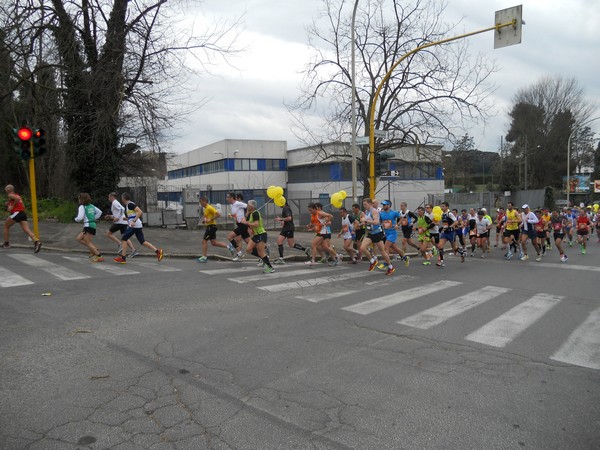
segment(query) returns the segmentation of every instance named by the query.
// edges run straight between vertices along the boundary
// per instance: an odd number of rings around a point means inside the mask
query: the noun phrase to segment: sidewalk
[[[157,247],[163,249],[165,258],[196,258],[202,255],[202,239],[205,229],[190,230],[178,228],[172,229],[153,227],[144,227],[144,235],[147,240]],[[39,222],[39,232],[42,243],[42,252],[49,251],[88,254],[88,249],[76,242],[75,238],[82,229],[82,224],[72,223]],[[93,243],[108,256],[116,254],[117,246],[105,236],[109,226],[108,222],[99,222],[96,235]],[[33,244],[16,223],[10,230],[10,244],[15,248],[33,248]],[[208,258],[215,260],[231,260],[231,255],[227,249],[214,247],[209,243],[208,248]],[[285,240],[284,245],[284,258],[289,261],[306,261],[306,255],[302,252],[289,248]],[[296,240],[300,245],[309,246],[315,233],[296,230],[295,236]],[[269,243],[271,248],[271,259],[278,256],[276,240],[280,230],[267,230]],[[134,236],[133,243],[142,256],[156,257],[153,253],[139,244]],[[335,236],[331,239],[339,253],[343,253],[343,241]],[[227,230],[218,230],[216,239],[226,243]],[[33,223],[29,217],[29,225],[33,232]],[[117,238],[121,235],[116,233]]]

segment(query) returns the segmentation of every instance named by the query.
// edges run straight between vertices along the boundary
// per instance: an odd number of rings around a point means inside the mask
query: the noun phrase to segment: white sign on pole
[[[365,145],[369,144],[369,136],[357,136],[355,140],[356,144],[359,145]]]
[[[522,26],[524,23],[522,19],[522,4],[514,7],[509,8],[495,12],[495,25],[505,24],[515,20],[514,26],[509,26],[498,29],[494,33],[494,49],[500,48],[521,43],[522,31]]]
[[[374,136],[377,138],[385,138],[387,134],[388,133],[384,130],[380,130],[376,129],[374,131]]]

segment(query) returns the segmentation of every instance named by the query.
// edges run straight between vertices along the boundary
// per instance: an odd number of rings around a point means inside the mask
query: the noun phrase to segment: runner
[[[282,228],[276,242],[277,241],[279,257],[272,262],[275,264],[286,264],[283,258],[284,250],[283,243],[287,238],[288,245],[290,248],[299,250],[304,252],[307,257],[310,257],[310,249],[304,247],[296,243],[294,236],[295,226],[293,220],[293,215],[292,210],[287,201],[282,208],[282,212],[281,216],[277,216],[275,220],[283,224]]]
[[[546,224],[546,231],[545,229],[546,237],[545,242],[542,248],[542,255],[545,255],[546,249],[551,250],[552,246],[550,237],[551,229],[550,231],[551,214],[548,208],[544,207],[541,208],[542,214],[541,216]]]
[[[596,232],[598,239],[598,243],[600,243],[600,208],[596,213],[594,219],[595,226]]]
[[[7,249],[11,247],[9,240],[10,228],[16,223],[18,222],[24,233],[30,237],[34,244],[34,253],[38,253],[42,246],[41,242],[29,228],[24,204],[20,195],[15,192],[14,186],[9,184],[4,188],[8,198],[7,209],[9,215],[4,224],[4,242],[1,247]]]
[[[554,210],[552,213],[550,221],[554,239],[556,247],[559,252],[561,262],[566,262],[568,258],[564,251],[562,247],[562,243],[564,239],[567,222],[565,215],[559,213],[558,211]]]
[[[240,193],[238,198],[234,192],[227,192],[226,200],[230,205],[231,211],[228,217],[233,219],[235,221],[236,225],[235,229],[229,232],[227,236],[228,243],[227,247],[232,256],[235,255],[232,261],[239,261],[245,256],[241,249],[240,244],[241,240],[244,240],[248,244],[250,240],[250,237],[247,226],[242,223],[245,215],[247,204],[242,201],[243,197]]]
[[[504,233],[504,243],[507,247],[507,253],[504,255],[506,259],[510,260],[517,251],[517,245],[520,236],[519,227],[520,220],[518,212],[515,210],[512,202],[508,202],[507,206]]]
[[[485,211],[479,210],[477,213],[476,225],[477,241],[477,246],[481,249],[482,253],[481,258],[485,259],[489,243],[489,233],[493,225],[492,221],[486,216]]]
[[[521,225],[522,229],[520,242],[521,242],[523,256],[520,257],[520,260],[524,261],[528,260],[527,240],[530,239],[533,245],[535,250],[539,252],[536,242],[536,232],[534,226],[538,221],[538,219],[534,213],[532,212],[527,204],[522,206],[521,221]]]
[[[495,242],[494,247],[498,247],[500,239],[500,238],[503,234],[504,221],[505,215],[505,211],[503,207],[499,207],[497,211],[496,220],[495,222],[496,226],[496,231]]]
[[[449,203],[444,201],[440,206],[442,210],[441,226],[438,245],[437,243],[438,253],[438,261],[435,266],[441,267],[445,267],[444,258],[444,245],[449,241],[454,251],[459,253],[461,257],[461,262],[465,262],[465,255],[463,250],[455,247],[454,238],[455,230],[458,225],[457,218],[449,209]]]
[[[412,237],[413,229],[413,225],[419,217],[409,210],[408,210],[406,202],[400,202],[400,209],[399,213],[400,217],[400,224],[403,237],[402,242],[402,249],[405,253],[407,249],[407,244],[419,251],[419,246],[413,242]]]
[[[203,209],[203,216],[202,223],[206,226],[204,235],[202,241],[202,256],[196,259],[199,263],[205,263],[208,261],[207,254],[209,240],[212,246],[222,248],[229,248],[230,244],[218,241],[216,239],[217,228],[216,219],[220,217],[220,213],[216,208],[209,204],[207,197],[201,197],[199,202]]]
[[[93,238],[96,234],[96,221],[102,216],[102,211],[96,207],[91,202],[91,196],[87,193],[79,193],[78,198],[79,203],[78,214],[74,220],[77,222],[83,222],[83,230],[76,236],[76,241],[88,248],[92,254],[91,260],[94,262],[100,262],[105,261],[101,253],[92,242]]]
[[[577,236],[577,242],[580,244],[581,254],[586,255],[586,246],[587,242],[590,232],[591,222],[586,212],[585,211],[581,211],[576,220]]]
[[[353,228],[354,218],[349,215],[346,208],[342,207],[340,210],[341,222],[341,229],[337,236],[342,238],[344,243],[344,248],[349,256],[350,258],[349,264],[357,264],[356,254],[353,246],[353,233],[352,235]]]
[[[433,257],[438,255],[437,245],[438,246],[440,237],[439,232],[439,224],[434,220],[433,211],[433,205],[429,204],[425,204],[425,215],[431,220],[434,225],[430,230],[430,240],[432,249]]]
[[[257,202],[254,200],[249,200],[247,204],[247,213],[242,223],[246,224],[251,232],[252,236],[246,250],[249,254],[261,258],[264,266],[265,266],[263,272],[266,274],[275,272],[275,270],[272,266],[268,256],[266,253],[267,234],[263,226],[262,218],[260,213],[257,209]]]
[[[311,251],[312,255],[310,260],[305,263],[307,265],[312,266],[315,262],[316,255],[322,251],[324,254],[320,262],[325,263],[330,255],[333,257],[333,265],[339,264],[339,259],[335,250],[331,248],[330,243],[331,235],[331,231],[330,227],[332,215],[323,211],[322,208],[322,204],[317,202],[309,204],[308,208],[311,215],[311,223],[308,227],[308,229],[317,232],[311,244]]]
[[[536,234],[535,243],[537,246],[537,254],[536,261],[541,261],[543,255],[545,257],[547,232],[548,222],[545,220],[541,210],[536,210],[535,214],[538,219],[538,221],[534,226]]]
[[[384,234],[380,222],[379,212],[378,212],[370,198],[365,198],[363,201],[363,206],[366,214],[361,218],[361,222],[366,225],[368,234],[363,240],[361,247],[362,252],[366,251],[369,246],[373,244],[378,248],[383,258],[388,265],[386,275],[392,275],[395,271],[394,267],[384,246]],[[371,256],[369,270],[370,272],[377,266],[378,262],[377,257]]]
[[[357,262],[360,262],[362,259],[362,252],[361,248],[362,240],[365,234],[366,229],[365,225],[361,223],[360,219],[364,216],[364,212],[361,210],[359,205],[355,203],[352,206],[353,216],[354,220],[353,224],[354,236],[354,242],[355,248],[357,255]]]
[[[476,213],[474,208],[470,208],[468,217],[467,221],[468,225],[468,231],[469,239],[471,246],[471,251],[470,255],[472,258],[475,254],[475,252],[477,245],[477,219],[478,217]]]
[[[384,247],[389,256],[393,250],[395,252],[399,255],[400,260],[404,262],[405,266],[408,267],[410,263],[410,258],[405,255],[404,251],[397,246],[398,233],[397,232],[399,226],[398,224],[401,218],[399,212],[391,209],[392,204],[390,200],[385,200],[381,202],[382,210],[379,214],[380,218],[380,221],[384,231],[386,240],[385,241]],[[380,268],[382,269],[386,267],[385,266]]]
[[[565,228],[565,232],[569,242],[568,243],[569,247],[572,247],[573,243],[573,231],[575,224],[576,219],[576,215],[574,213],[572,208],[568,208],[566,213],[565,215],[567,222],[567,224]]]
[[[113,222],[106,234],[107,237],[118,245],[117,253],[120,254],[122,249],[121,246],[121,241],[113,234],[119,231],[121,236],[127,229],[127,221],[125,215],[125,209],[118,200],[118,196],[115,192],[111,192],[108,197],[109,202],[111,202],[111,215],[106,215],[104,219]],[[136,250],[132,241],[128,239],[127,244],[131,249],[131,254],[128,256],[133,258],[139,254]]]
[[[417,220],[415,224],[418,234],[418,241],[420,244],[420,252],[424,255],[425,261],[421,264],[425,265],[429,265],[431,264],[430,260],[432,256],[430,250],[431,244],[430,246],[431,239],[429,230],[435,226],[431,219],[426,215],[423,207],[419,206],[417,209]]]
[[[135,235],[140,244],[150,249],[156,254],[158,261],[162,261],[163,257],[163,250],[154,246],[149,242],[145,240],[141,218],[143,212],[135,203],[131,201],[131,197],[129,193],[123,193],[121,196],[121,201],[125,207],[128,225],[128,227],[121,239],[122,245],[121,255],[117,256],[114,261],[121,264],[126,264],[126,255],[127,241],[134,235]]]

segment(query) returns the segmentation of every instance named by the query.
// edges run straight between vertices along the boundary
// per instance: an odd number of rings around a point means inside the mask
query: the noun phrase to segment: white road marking
[[[234,278],[229,278],[228,280],[233,282],[242,283],[258,281],[265,281],[269,279],[274,279],[293,276],[311,274],[315,274],[315,269],[301,269],[292,271],[282,272],[278,272],[277,267],[275,273],[266,274],[262,273],[262,272],[258,275]],[[318,271],[322,272],[330,270],[337,270],[332,267],[325,268]],[[261,271],[263,269],[257,269]]]
[[[551,356],[551,359],[558,361],[589,368],[600,369],[600,309],[595,309],[587,318],[569,337],[566,341],[555,354]]]
[[[83,264],[87,264],[91,267],[95,269],[103,271],[114,275],[121,276],[139,274],[139,272],[132,270],[124,268],[122,264],[117,264],[110,261],[106,265],[106,262],[96,263],[91,263],[84,258],[76,257],[63,256],[65,259]]]
[[[527,301],[516,306],[497,318],[465,337],[466,340],[477,342],[496,347],[503,347],[511,342],[528,327],[537,321],[546,313],[560,302],[565,297],[541,293],[535,295]]]
[[[363,315],[367,315],[380,310],[384,309],[412,300],[416,298],[435,293],[444,289],[462,284],[462,283],[453,281],[441,280],[430,284],[409,289],[400,290],[393,294],[377,298],[343,308],[341,309]]]
[[[258,288],[259,289],[271,292],[277,292],[309,287],[331,283],[333,284],[342,281],[373,275],[372,273],[367,271],[368,272],[348,273],[341,275],[333,275],[324,277],[301,280],[295,281],[293,282],[277,284]]]
[[[161,272],[172,272],[181,271],[181,269],[176,268],[157,262],[153,263],[149,262],[140,262],[136,261],[135,264],[141,266],[145,267]]]
[[[27,279],[7,269],[0,267],[0,287],[11,287],[27,285],[34,284],[34,282]]]
[[[428,329],[479,305],[510,291],[511,289],[493,286],[487,286],[483,288],[464,295],[438,305],[406,318],[397,323],[421,329]]]
[[[19,261],[20,262],[35,268],[42,270],[59,279],[66,281],[91,278],[90,276],[77,272],[71,270],[63,266],[45,260],[37,256],[25,254],[14,254],[9,256]]]
[[[350,295],[359,291],[337,291],[339,292],[327,293],[316,293],[315,295],[299,296],[295,296],[295,298],[308,301],[314,303],[318,303],[327,300],[341,297],[346,295]]]
[[[203,270],[202,268],[197,272],[208,275],[229,274],[235,274],[243,272],[253,272],[255,273],[262,270],[262,269],[256,266],[256,262],[253,262],[252,265],[246,265],[236,264],[236,267],[223,267],[219,269],[215,269]],[[278,272],[281,269],[297,268],[299,265],[285,264],[287,265],[274,266]],[[203,266],[210,265],[209,267],[215,267],[207,263],[198,263],[199,266]]]
[[[538,267],[555,268],[571,270],[592,271],[600,272],[600,267],[594,266],[572,265],[568,263],[540,263],[534,262],[527,266],[529,267]]]

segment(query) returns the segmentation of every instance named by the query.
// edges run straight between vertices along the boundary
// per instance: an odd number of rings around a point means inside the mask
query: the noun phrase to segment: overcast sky
[[[212,75],[203,75],[192,80],[190,99],[204,96],[208,101],[202,108],[190,115],[187,123],[174,133],[175,138],[164,147],[167,151],[182,153],[224,139],[252,139],[287,140],[289,150],[304,145],[292,134],[292,119],[285,106],[297,99],[302,78],[300,74],[310,55],[306,30],[322,4],[322,0],[202,0],[197,20],[209,22],[221,18],[233,21],[242,15],[243,29],[238,45],[245,47],[245,51],[231,60],[235,68],[224,65],[211,69]],[[494,92],[495,117],[485,125],[468,130],[474,138],[476,148],[487,151],[497,151],[509,124],[507,114],[516,92],[533,84],[544,76],[559,76],[576,79],[583,88],[586,96],[598,105],[594,118],[600,115],[600,1],[596,0],[482,0],[448,0],[444,21],[453,23],[463,20],[458,30],[467,32],[493,26],[495,11],[522,4],[524,25],[521,44],[494,50],[492,31],[468,39],[473,53],[480,52],[495,60],[500,70],[493,75],[493,82],[499,88]],[[600,120],[590,124],[593,130],[600,134]]]

